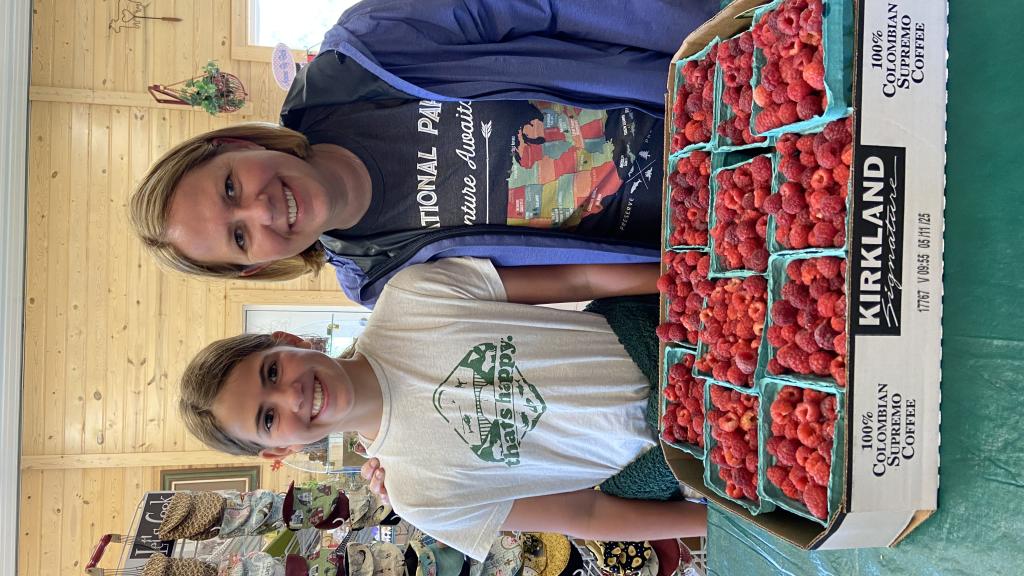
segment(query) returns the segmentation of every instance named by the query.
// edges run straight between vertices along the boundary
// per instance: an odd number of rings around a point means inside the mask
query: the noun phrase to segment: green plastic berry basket
[[[670,155],[665,169],[665,173],[663,195],[663,206],[664,222],[662,232],[662,247],[663,251],[669,251],[680,252],[690,250],[707,250],[708,240],[702,245],[675,245],[670,242],[673,229],[672,222],[672,217],[674,213],[671,200],[671,185],[669,181],[669,177],[675,170],[676,163],[681,159],[690,157],[692,150],[685,152],[677,152]],[[715,157],[712,156],[712,171],[714,168]]]
[[[711,421],[706,417],[704,431],[706,455],[704,461],[704,482],[706,486],[720,496],[743,507],[753,515],[771,512],[776,508],[774,503],[760,496],[761,492],[761,475],[758,471],[757,478],[759,501],[755,503],[745,499],[734,499],[726,493],[725,484],[719,477],[719,466],[712,462],[710,456],[712,449],[718,444],[711,434]],[[747,395],[751,395],[759,398],[759,413],[760,411],[760,396],[756,390],[740,388],[730,384],[706,380],[704,397],[705,403],[705,415],[709,414],[714,408],[711,402],[710,386],[718,385],[735,390]],[[760,412],[758,418],[758,468],[761,466]]]
[[[680,84],[684,83],[681,72],[682,68],[687,62],[703,59],[719,42],[719,38],[715,37],[700,51],[688,57],[679,59],[672,64],[673,85],[668,108],[670,114],[667,120],[669,128],[669,142],[671,152],[688,152],[694,150],[703,150],[710,151],[715,132],[712,131],[712,137],[706,142],[696,143],[692,143],[684,147],[680,150],[671,149],[672,136],[679,132],[675,125],[674,103],[677,97],[678,91]],[[714,127],[714,111],[712,122]]]
[[[709,220],[708,224],[709,232],[708,246],[710,254],[710,267],[709,278],[745,277],[754,274],[765,274],[763,272],[741,269],[726,269],[715,251],[715,241],[710,232],[717,223],[716,212],[714,208],[718,192],[717,176],[721,171],[734,170],[740,166],[751,163],[757,156],[768,156],[772,164],[773,175],[777,172],[775,154],[768,153],[755,155],[741,161],[714,169],[711,175],[711,192],[709,202]],[[772,183],[772,194],[777,190],[774,177]],[[768,237],[766,226],[766,242]]]
[[[671,366],[682,362],[685,356],[694,356],[694,350],[683,347],[665,346],[664,355],[661,367],[661,380],[659,388],[660,400],[659,425],[659,437],[664,430],[661,420],[667,409],[669,402],[663,393],[668,383],[668,374]],[[699,459],[703,459],[705,455],[705,449],[697,445],[679,442],[670,442],[661,437],[663,443],[683,451]]]
[[[813,384],[796,384],[772,378],[766,378],[761,381],[762,388],[761,401],[759,408],[759,454],[758,489],[760,498],[792,513],[825,526],[838,510],[843,491],[843,478],[845,467],[845,435],[846,427],[845,392]],[[828,513],[826,519],[820,519],[810,513],[806,505],[799,501],[788,497],[767,478],[767,469],[776,463],[776,459],[767,450],[768,439],[772,437],[770,406],[784,386],[793,386],[818,390],[836,398],[837,418],[833,428],[834,436],[831,450],[832,462],[827,491]]]
[[[818,249],[802,251],[784,255],[774,255],[770,258],[767,278],[768,284],[767,313],[758,354],[758,365],[755,371],[755,383],[767,378],[804,386],[816,386],[832,391],[842,390],[833,378],[820,376],[796,374],[780,374],[776,375],[767,373],[767,366],[770,359],[775,357],[778,349],[771,345],[767,336],[768,330],[773,324],[771,313],[774,302],[781,299],[781,293],[782,287],[788,280],[786,269],[789,263],[795,260],[803,260],[827,256],[845,259],[846,255],[844,249]]]
[[[723,97],[725,86],[724,74],[720,63],[716,63],[717,68],[715,82],[715,118],[714,122],[715,128],[712,138],[712,150],[719,152],[732,152],[770,147],[774,145],[775,137],[762,137],[765,141],[746,144],[737,144],[727,137],[718,132],[718,128],[722,123],[733,120],[736,116],[734,110],[724,102]],[[749,33],[749,29],[747,29],[722,42],[734,40],[743,34]]]
[[[854,17],[853,3],[849,0],[823,0],[822,36],[821,41],[825,74],[825,92],[827,96],[827,105],[822,114],[806,120],[799,121],[762,132],[755,131],[755,121],[762,108],[753,102],[750,128],[752,134],[763,136],[779,136],[785,133],[813,129],[845,115],[852,102],[852,80]],[[751,86],[756,89],[761,73],[766,61],[763,51],[755,46]],[[765,15],[779,7],[785,0],[776,0],[755,10],[752,27],[756,25]]]
[[[833,248],[815,248],[795,249],[786,247],[776,240],[777,221],[775,216],[771,215],[768,220],[767,239],[769,254],[791,254],[804,252],[808,250],[820,250]],[[772,192],[777,193],[783,184],[789,181],[779,168],[780,164],[780,156],[776,148],[773,152],[773,177]],[[850,228],[851,214],[850,210],[854,177],[851,175],[848,181],[847,189],[848,191],[846,203],[847,217],[847,232]],[[798,135],[810,135],[817,134],[824,130],[827,123],[802,132],[792,132]],[[850,109],[836,120],[843,119],[852,114],[854,110]]]
[[[749,392],[757,388],[757,377],[758,371],[755,369],[753,384],[749,387],[740,386],[727,381],[716,379],[712,374],[701,372],[695,364],[693,370],[694,376],[702,378],[709,382],[711,382],[743,392]],[[709,349],[708,345],[702,340],[698,339],[698,343],[696,347],[696,360],[701,358],[708,353]],[[763,345],[765,327],[760,337],[762,340],[758,347],[758,368],[760,368],[761,362],[761,353]],[[764,275],[746,271],[742,276],[732,276],[735,277],[744,277],[756,275]],[[706,309],[707,297],[704,300],[704,309]],[[766,300],[766,319],[767,317],[768,303]],[[700,327],[703,331],[703,322]]]

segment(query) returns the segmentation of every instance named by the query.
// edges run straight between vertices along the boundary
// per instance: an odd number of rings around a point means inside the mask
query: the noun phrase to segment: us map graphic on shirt
[[[511,335],[496,343],[486,342],[473,346],[433,393],[433,407],[475,455],[483,461],[501,463],[511,467],[521,463],[520,445],[525,435],[537,425],[547,408],[539,391],[523,377],[516,364],[516,349]]]
[[[630,220],[630,207],[642,187],[645,191],[653,175],[647,164],[651,153],[646,148],[648,123],[643,123],[644,135],[638,134],[638,115],[628,108],[603,111],[541,101],[479,102],[440,102],[419,100],[416,117],[415,192],[418,212],[417,227],[424,228],[480,224],[497,224],[573,230],[585,225],[624,229]],[[609,213],[606,209],[615,195],[626,196]]]
[[[532,101],[542,116],[521,127],[513,144],[513,161],[508,181],[507,225],[575,228],[583,218],[601,212],[603,198],[616,194],[623,182],[617,170],[617,162],[625,169],[635,161],[630,151],[621,151],[617,156],[614,141],[606,136],[607,113],[600,110],[591,110],[550,102]],[[629,120],[623,126],[624,130],[632,130]]]

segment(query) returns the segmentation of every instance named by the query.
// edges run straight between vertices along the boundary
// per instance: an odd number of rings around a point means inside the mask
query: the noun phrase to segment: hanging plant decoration
[[[170,85],[151,85],[148,90],[157,102],[201,107],[208,113],[215,116],[219,113],[229,113],[239,110],[244,106],[247,96],[246,90],[240,79],[232,74],[221,71],[216,61],[210,61],[203,67],[201,75]]]

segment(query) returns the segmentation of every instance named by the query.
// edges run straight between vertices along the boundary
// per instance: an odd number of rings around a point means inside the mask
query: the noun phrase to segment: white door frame
[[[27,161],[31,11],[31,0],[4,0],[0,5],[0,509],[5,511],[0,517],[0,574],[17,574],[19,512],[19,502],[21,408],[22,394],[23,330],[27,172]]]

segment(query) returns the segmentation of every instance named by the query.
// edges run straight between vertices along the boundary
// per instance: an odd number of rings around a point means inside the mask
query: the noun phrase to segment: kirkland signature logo
[[[853,240],[851,262],[855,275],[852,279],[854,319],[851,330],[856,334],[879,335],[900,335],[902,281],[905,148],[874,146],[860,146],[858,150],[855,172]]]

